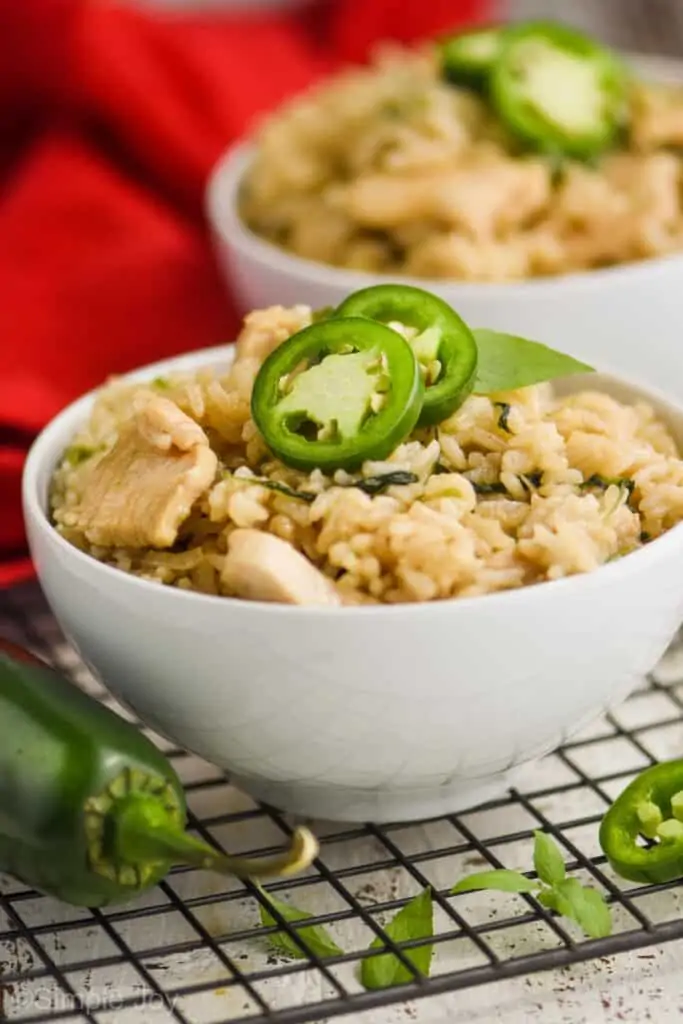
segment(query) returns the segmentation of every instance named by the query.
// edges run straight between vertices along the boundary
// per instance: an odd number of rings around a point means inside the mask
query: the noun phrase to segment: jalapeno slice
[[[622,124],[626,99],[627,77],[622,64],[612,52],[581,32],[567,26],[544,22],[531,22],[508,29],[501,38],[501,47],[491,69],[489,82],[491,102],[501,120],[513,134],[533,148],[563,154],[577,158],[587,158],[607,148],[614,140]]]
[[[503,29],[495,26],[486,26],[445,37],[440,44],[440,64],[442,77],[452,84],[479,90],[486,85],[492,67],[501,49]]]
[[[425,384],[424,400],[419,420],[421,426],[436,424],[446,419],[462,404],[472,391],[476,376],[478,353],[475,338],[466,324],[445,301],[417,287],[387,284],[367,287],[349,296],[337,309],[336,317],[363,317],[386,324],[397,323],[413,328],[419,332],[410,342],[421,368]]]
[[[271,451],[285,464],[304,470],[318,468],[327,472],[358,469],[366,459],[383,460],[412,432],[419,418],[424,390],[419,365],[411,346],[402,336],[384,325],[351,317],[321,321],[308,326],[277,347],[265,360],[254,382],[251,404],[252,418]]]
[[[600,845],[614,871],[625,879],[642,883],[663,883],[683,879],[683,760],[675,760],[654,765],[640,773],[619,795],[602,820],[599,835]],[[649,841],[645,846],[640,840],[640,836]]]

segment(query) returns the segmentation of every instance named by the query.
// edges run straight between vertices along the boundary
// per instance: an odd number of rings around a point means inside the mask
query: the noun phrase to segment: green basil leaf
[[[491,890],[518,893],[533,893],[539,888],[538,882],[518,872],[506,869],[500,869],[476,873],[466,877],[456,884],[451,890],[452,894],[476,890]]]
[[[333,956],[343,955],[343,951],[337,945],[321,925],[314,925],[297,929],[297,933],[314,954],[322,958]],[[270,945],[275,949],[297,959],[307,959],[306,955],[289,934],[281,931],[272,933],[267,936]],[[287,922],[296,922],[313,918],[312,914],[298,909],[261,890],[261,893]],[[259,907],[261,922],[265,927],[275,927],[278,923],[261,903]]]
[[[536,896],[539,902],[546,908],[558,912],[558,901],[556,893],[553,888],[543,888]]]
[[[606,937],[611,934],[612,929],[611,912],[601,893],[590,887],[582,886],[576,878],[567,878],[554,888],[557,912],[575,921],[589,937],[594,938]]]
[[[476,329],[473,331],[478,347],[478,367],[474,390],[475,394],[489,394],[523,388],[534,384],[580,373],[592,372],[593,368],[567,355],[542,344],[519,337],[486,329]]]
[[[552,887],[560,883],[566,878],[565,863],[559,847],[549,834],[537,830],[534,834],[535,838],[534,853],[534,867],[541,881]]]
[[[433,908],[431,891],[426,889],[402,908],[384,928],[386,935],[397,943],[433,937]],[[414,977],[394,954],[389,953],[372,957],[363,960],[361,968],[361,982],[366,989],[380,989],[415,981]],[[413,965],[418,973],[425,976],[429,975],[433,950],[433,943],[404,950],[406,957]],[[371,943],[370,949],[381,949],[386,947],[379,937]]]

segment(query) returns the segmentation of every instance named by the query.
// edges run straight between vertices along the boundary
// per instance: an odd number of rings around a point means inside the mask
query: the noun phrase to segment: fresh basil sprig
[[[555,350],[543,344],[513,335],[486,329],[474,329],[473,333],[478,347],[478,363],[474,393],[484,395],[514,390],[555,379],[582,373],[594,372],[594,368],[570,356]]]
[[[539,879],[532,879],[523,874],[505,869],[482,872],[464,878],[453,887],[452,894],[475,890],[491,890],[533,894],[542,905],[576,922],[590,938],[605,937],[611,933],[612,926],[610,910],[603,897],[596,889],[584,886],[575,878],[567,877],[564,861],[558,846],[547,833],[535,831],[534,866]]]
[[[484,890],[533,895],[544,907],[577,923],[589,938],[607,937],[613,930],[610,909],[601,893],[567,875],[562,852],[549,834],[537,830],[534,834],[534,864],[536,879],[510,869],[496,869],[475,873],[460,880],[451,890],[451,895],[478,890]],[[432,891],[428,887],[399,910],[383,929],[388,937],[398,944],[434,938]],[[414,976],[394,953],[387,952],[363,959],[359,977],[365,989],[382,989],[414,981]],[[343,952],[320,924],[299,928],[298,933],[313,953],[322,958],[343,955]],[[404,954],[420,975],[429,976],[434,946],[431,941],[419,946],[404,948]],[[306,955],[290,937],[281,931],[269,935],[269,941],[274,948],[294,958],[305,959]],[[313,916],[260,891],[288,922],[310,920]],[[265,906],[260,906],[261,923],[269,928],[277,923]],[[381,950],[386,946],[378,936],[371,944],[368,950]]]

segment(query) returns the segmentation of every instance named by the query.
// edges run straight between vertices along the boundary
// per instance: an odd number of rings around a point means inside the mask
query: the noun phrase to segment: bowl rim
[[[502,612],[513,602],[543,600],[574,591],[583,592],[611,583],[616,587],[628,576],[647,570],[649,564],[680,553],[683,546],[683,520],[642,548],[588,572],[481,595],[420,602],[351,606],[298,606],[189,591],[139,577],[102,562],[68,542],[50,522],[46,505],[39,492],[39,479],[46,469],[52,474],[57,465],[51,452],[58,438],[67,431],[72,435],[86,419],[97,396],[108,386],[106,382],[75,399],[50,421],[37,436],[29,449],[22,474],[22,500],[25,519],[67,558],[102,580],[102,589],[106,589],[108,580],[156,594],[157,599],[189,603],[199,608],[203,605],[226,608],[226,615],[237,608],[257,611],[273,617],[316,618],[393,618],[403,615],[451,615],[474,608]],[[117,384],[136,383],[172,373],[191,372],[200,368],[230,364],[234,356],[234,345],[222,345],[199,350],[146,365],[116,377]],[[683,403],[660,391],[600,367],[595,373],[649,398],[683,420]],[[39,581],[42,574],[37,566]]]
[[[559,292],[572,292],[578,300],[582,294],[610,283],[623,283],[627,287],[632,278],[655,275],[665,266],[683,264],[683,250],[606,267],[576,271],[545,277],[535,277],[512,281],[472,282],[449,278],[424,278],[401,274],[389,274],[335,266],[294,254],[257,234],[248,227],[238,212],[238,195],[256,150],[252,136],[245,136],[225,150],[211,169],[204,189],[204,214],[215,236],[229,249],[239,251],[276,272],[295,275],[320,286],[334,288],[344,284],[347,290],[359,290],[371,284],[391,282],[436,291],[448,290],[454,302],[471,298],[501,299],[517,301],[533,300],[535,295],[552,296]],[[622,51],[621,56],[630,65],[657,80],[683,83],[683,60],[672,57]]]

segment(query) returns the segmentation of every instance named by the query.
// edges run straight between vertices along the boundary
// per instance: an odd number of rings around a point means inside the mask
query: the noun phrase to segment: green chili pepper
[[[125,902],[158,883],[176,863],[243,877],[288,874],[307,866],[318,850],[315,840],[305,829],[296,832],[291,848],[281,855],[253,859],[227,856],[185,832],[186,806],[182,786],[168,759],[135,727],[77,688],[45,663],[7,641],[0,641],[0,868],[34,889],[76,906],[95,907]]]
[[[603,818],[599,834],[600,845],[614,871],[625,879],[642,883],[663,883],[683,878],[683,759],[659,764],[645,770],[624,789]],[[647,845],[638,840],[640,836],[649,841]]]
[[[380,460],[387,457],[415,428],[421,411],[424,389],[417,359],[409,343],[396,332],[383,325],[359,317],[335,318],[308,326],[277,347],[264,362],[254,382],[251,407],[253,420],[272,452],[286,464],[304,471],[316,467],[326,471],[358,469],[367,459]]]
[[[416,329],[420,332],[410,343],[426,376],[431,366],[438,363],[438,374],[433,382],[427,382],[419,425],[433,425],[446,419],[462,404],[472,391],[476,376],[478,357],[477,343],[470,329],[453,309],[443,300],[417,287],[388,284],[368,287],[349,296],[337,309],[336,317],[364,317],[383,323],[396,322]]]
[[[568,26],[545,22],[531,22],[512,27],[504,35],[499,53],[490,71],[490,100],[497,114],[510,131],[534,149],[586,159],[612,145],[621,127],[626,103],[626,74],[620,62],[613,53],[582,33]]]
[[[483,26],[475,29],[458,33],[447,37],[441,41],[440,50],[441,73],[444,79],[453,84],[480,90],[486,85],[492,67],[500,51],[504,30],[495,26]]]

